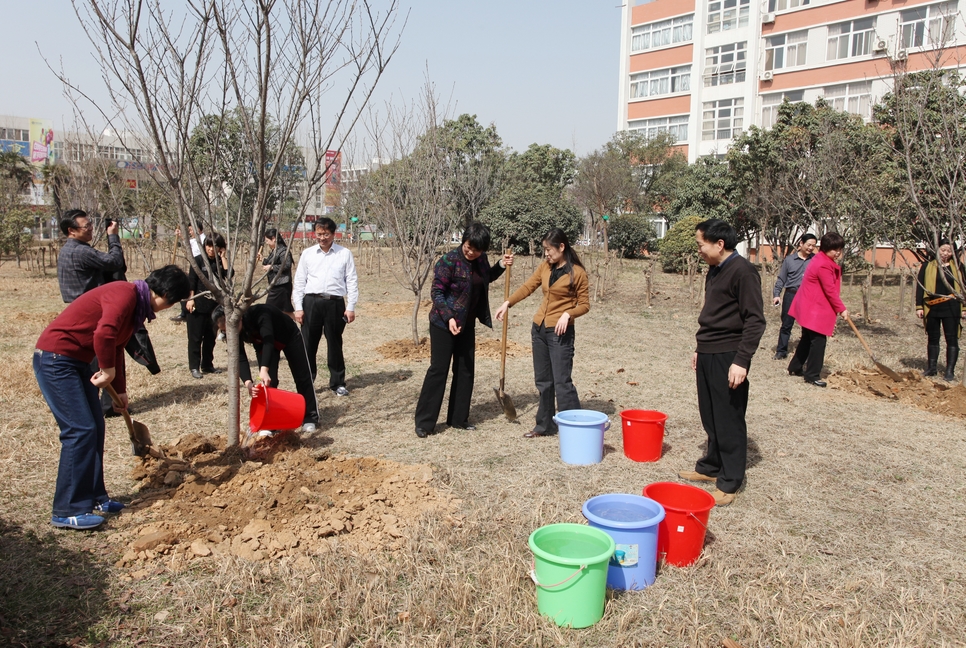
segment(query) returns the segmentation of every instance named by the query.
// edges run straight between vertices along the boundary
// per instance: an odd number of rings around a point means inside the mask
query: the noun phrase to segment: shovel
[[[872,351],[852,321],[847,315],[846,320],[861,343],[870,356],[877,369],[892,379],[897,382],[902,382],[905,380],[897,372],[877,361]]]
[[[138,421],[133,421],[127,409],[122,407],[122,403],[112,385],[106,385],[104,388],[110,396],[116,408],[120,409],[127,425],[132,446],[132,452],[134,456],[143,457],[149,454],[158,458],[165,458],[164,453],[154,447],[149,431],[146,425]]]
[[[504,414],[511,423],[516,420],[517,414],[511,398],[504,390],[508,324],[509,312],[508,310],[504,316],[503,322],[501,348],[501,368],[499,388],[494,388],[495,394]],[[505,280],[504,301],[508,301],[510,294],[510,280],[511,266],[507,266],[505,274]]]

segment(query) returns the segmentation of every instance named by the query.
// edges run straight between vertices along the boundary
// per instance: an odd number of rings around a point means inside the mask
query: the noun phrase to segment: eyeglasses
[[[73,229],[84,230],[93,230],[94,226],[92,222],[88,222],[86,225],[73,228]]]

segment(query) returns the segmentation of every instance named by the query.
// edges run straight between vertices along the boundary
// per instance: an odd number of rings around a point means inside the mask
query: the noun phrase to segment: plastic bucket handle
[[[566,583],[571,580],[587,568],[587,564],[581,564],[575,572],[565,579],[555,584],[541,584],[538,580],[535,569],[535,562],[531,560],[531,569],[529,572],[530,577],[537,587],[541,587],[545,589],[555,588]]]

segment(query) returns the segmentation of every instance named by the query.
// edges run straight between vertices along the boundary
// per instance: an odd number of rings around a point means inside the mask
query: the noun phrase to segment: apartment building
[[[893,66],[899,65],[910,71],[931,68],[936,52],[944,52],[943,67],[956,67],[966,56],[966,26],[957,0],[938,2],[922,0],[626,0],[622,21],[618,130],[644,131],[648,135],[668,131],[691,162],[704,155],[724,155],[733,138],[752,124],[767,128],[774,124],[782,100],[810,102],[823,97],[835,107],[870,119],[874,102],[891,89]]]

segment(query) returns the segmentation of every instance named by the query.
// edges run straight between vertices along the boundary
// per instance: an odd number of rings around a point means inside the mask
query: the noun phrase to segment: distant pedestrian
[[[922,265],[917,277],[916,300],[916,315],[924,321],[927,337],[927,368],[923,376],[936,376],[940,346],[940,328],[944,334],[946,343],[946,361],[944,379],[951,382],[954,378],[955,367],[958,360],[959,348],[958,341],[962,328],[961,319],[966,318],[966,314],[955,294],[964,295],[964,268],[956,262],[952,244],[947,240],[942,240],[937,251],[937,257]],[[945,279],[941,279],[940,268]]]
[[[580,401],[572,379],[572,372],[575,349],[575,329],[573,320],[589,312],[590,306],[587,274],[577,254],[571,246],[565,233],[559,228],[552,228],[543,239],[542,244],[546,261],[500,306],[495,315],[497,321],[502,321],[510,307],[518,303],[541,287],[543,298],[532,321],[531,336],[535,383],[539,396],[535,427],[523,435],[528,438],[557,434],[557,427],[553,419],[556,411],[580,409]]]
[[[267,274],[267,280],[271,286],[268,291],[266,303],[277,308],[284,313],[293,314],[294,310],[292,303],[292,272],[293,258],[284,240],[278,236],[276,228],[271,228],[265,231],[264,240],[265,245],[270,251],[269,255],[264,258],[262,268]]]
[[[491,240],[490,230],[480,222],[472,222],[464,232],[461,245],[442,257],[435,265],[431,292],[433,303],[429,316],[430,324],[431,359],[420,393],[415,412],[415,434],[422,439],[433,433],[443,401],[447,376],[452,362],[452,374],[446,422],[449,426],[470,430],[476,429],[468,420],[474,380],[475,356],[475,324],[478,319],[484,326],[492,327],[488,297],[488,285],[503,274],[506,267],[512,265],[513,254],[506,254],[500,262],[491,267],[486,256]]]
[[[95,528],[104,522],[103,513],[118,513],[125,506],[109,497],[103,479],[105,428],[104,419],[97,395],[98,388],[112,385],[123,407],[127,406],[124,348],[130,337],[158,312],[178,302],[188,294],[188,278],[177,266],[170,265],[150,273],[145,281],[112,282],[85,293],[72,302],[43,332],[37,342],[33,358],[33,368],[39,387],[59,426],[61,447],[53,504],[52,524],[56,527],[79,529]],[[95,373],[90,367],[95,356],[100,368]]]
[[[706,454],[696,464],[694,471],[682,471],[678,475],[684,479],[717,483],[713,496],[717,506],[726,506],[733,502],[744,482],[747,459],[747,435],[746,414],[749,392],[748,374],[750,365],[766,326],[764,315],[760,276],[756,268],[736,251],[737,235],[732,226],[722,220],[710,219],[696,225],[695,236],[700,256],[710,266],[705,281],[705,301],[698,319],[699,328],[696,334],[696,349],[690,363],[696,374],[698,406],[702,423],[708,438]]]
[[[848,312],[840,297],[842,271],[837,262],[843,256],[844,238],[835,231],[824,234],[820,242],[820,251],[810,263],[806,270],[800,287],[791,305],[790,313],[802,326],[802,338],[788,367],[789,375],[803,376],[806,383],[824,388],[827,384],[821,377],[827,340],[834,332],[837,314],[847,319]]]
[[[320,342],[324,335],[327,343],[327,364],[329,372],[329,388],[339,396],[348,396],[342,335],[346,326],[355,320],[355,309],[358,299],[358,281],[352,251],[334,242],[336,229],[335,221],[324,217],[315,222],[314,231],[318,244],[307,249],[301,254],[294,279],[293,302],[295,321],[302,325],[313,381],[317,376],[317,355]]]
[[[775,356],[775,360],[785,359],[788,354],[788,346],[795,319],[788,314],[790,306],[803,278],[806,267],[814,255],[816,236],[810,233],[805,233],[798,241],[796,251],[786,257],[783,262],[773,290],[773,305],[781,304],[781,324]]]

